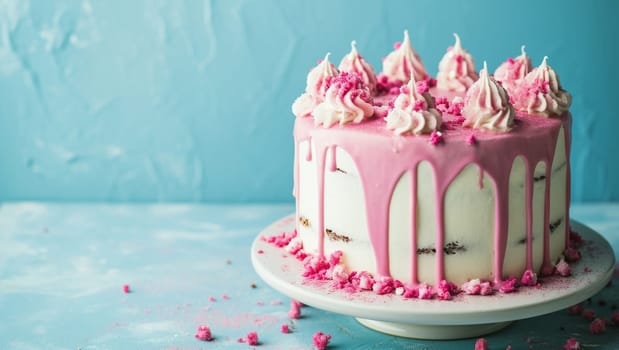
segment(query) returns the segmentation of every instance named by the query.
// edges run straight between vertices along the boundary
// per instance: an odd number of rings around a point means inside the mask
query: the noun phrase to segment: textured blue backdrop
[[[304,88],[306,71],[329,50],[337,62],[349,49],[349,41],[356,38],[360,52],[379,70],[381,60],[408,27],[414,45],[431,74],[435,74],[438,61],[453,40],[452,32],[460,32],[464,45],[476,58],[478,67],[485,58],[492,69],[509,56],[516,56],[524,43],[536,66],[544,55],[550,56],[550,64],[560,73],[564,87],[574,94],[573,195],[575,200],[619,200],[619,177],[617,123],[617,82],[619,78],[618,1],[543,1],[522,0],[518,2],[474,1],[447,3],[437,1],[409,2],[314,1],[310,2],[233,0],[229,1],[55,1],[1,0],[0,11],[0,199],[176,201],[292,201],[292,127],[291,102]]]

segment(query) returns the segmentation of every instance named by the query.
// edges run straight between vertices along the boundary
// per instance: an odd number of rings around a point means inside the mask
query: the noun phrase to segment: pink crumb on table
[[[593,320],[589,326],[590,333],[595,334],[600,334],[605,332],[606,330],[606,326],[604,320],[600,319],[601,318],[597,318]]]
[[[536,285],[538,280],[535,272],[531,270],[526,270],[523,274],[520,282],[524,285],[528,286],[532,286]]]
[[[300,318],[301,312],[301,303],[295,300],[291,300],[290,303],[290,308],[288,312],[288,317],[293,319],[297,319]]]
[[[584,305],[583,303],[579,303],[568,308],[567,311],[569,315],[580,315],[583,313],[584,309]]]
[[[556,270],[555,270],[557,274],[561,276],[566,277],[571,275],[571,269],[569,265],[565,260],[561,259],[555,266]]]
[[[487,340],[484,338],[478,338],[475,344],[475,350],[487,350]]]
[[[282,324],[280,327],[280,332],[284,334],[286,334],[290,333],[289,325],[287,324]]]
[[[211,329],[206,325],[200,325],[197,329],[196,333],[194,336],[195,338],[200,340],[203,341],[209,341],[213,340]]]
[[[261,249],[259,249],[258,251],[257,249],[257,254],[262,254],[265,252]]]
[[[222,297],[222,299],[227,300],[231,299],[230,298],[227,294],[223,294]]]
[[[432,131],[432,132],[430,135],[428,142],[432,145],[437,145],[443,141],[443,137],[441,132],[439,131]]]
[[[126,294],[131,292],[130,287],[128,284],[124,284],[126,285],[123,285],[122,289],[125,294],[126,292]]]
[[[594,310],[590,309],[587,309],[582,312],[582,315],[585,319],[590,321],[594,319],[596,315]]]
[[[619,311],[613,311],[613,313],[611,315],[611,320],[610,320],[613,325],[618,326],[619,326]]]
[[[252,345],[253,346],[258,345],[258,336],[257,332],[253,331],[250,331],[246,336],[246,341],[248,345]]]
[[[517,288],[517,282],[518,282],[516,278],[511,278],[502,282],[498,290],[502,293],[510,293],[514,292]]]
[[[211,302],[215,302],[216,300],[216,298],[212,296],[209,296],[208,300]]]
[[[320,332],[318,332],[314,334],[312,338],[314,346],[319,350],[325,350],[331,338],[331,335]]]
[[[564,350],[579,350],[581,349],[580,344],[575,338],[568,338],[566,341],[566,342],[563,347]]]

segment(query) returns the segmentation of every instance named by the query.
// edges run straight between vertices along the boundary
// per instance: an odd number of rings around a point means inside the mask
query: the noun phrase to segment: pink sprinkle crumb
[[[124,284],[126,285],[123,285],[122,289],[125,294],[129,293],[131,292],[130,287],[128,284]]]
[[[425,100],[419,100],[415,101],[413,108],[414,111],[419,111],[423,110],[426,104]]]
[[[606,331],[606,327],[605,323],[602,319],[598,318],[595,318],[591,323],[589,327],[590,333],[595,334],[600,334],[605,332]]]
[[[222,297],[222,299],[227,300],[231,299],[230,298],[227,294],[223,294]]]
[[[389,94],[394,95],[398,95],[400,93],[400,89],[397,87],[393,87],[389,89]]]
[[[461,55],[459,54],[455,56],[455,59],[457,63],[462,63],[464,61],[464,57]]]
[[[290,333],[289,325],[287,324],[282,324],[280,327],[280,332],[284,334],[286,334]]]
[[[372,289],[376,294],[381,295],[389,294],[393,293],[394,289],[393,281],[391,277],[385,276],[381,277],[379,277],[374,284],[372,288]]]
[[[260,301],[259,301],[255,303],[257,304],[256,305],[260,306],[264,306],[264,302]]]
[[[571,275],[571,269],[569,265],[565,260],[561,259],[559,263],[557,263],[555,267],[556,271],[557,274],[561,276],[566,277]]]
[[[469,135],[466,140],[466,143],[469,145],[474,145],[476,143],[476,139],[474,135],[475,134],[469,134]]]
[[[436,145],[442,142],[443,140],[442,133],[438,131],[432,131],[428,142],[432,145]]]
[[[388,108],[380,107],[374,107],[374,114],[376,117],[383,118],[387,116],[389,111]]]
[[[584,309],[584,305],[583,303],[579,303],[568,308],[567,311],[569,315],[580,315],[583,313]]]
[[[400,42],[395,42],[393,45],[394,50],[398,50],[401,47],[402,43]]]
[[[509,293],[514,292],[517,288],[517,279],[515,278],[511,278],[502,282],[502,283],[499,288],[499,291],[503,293]]]
[[[521,279],[521,283],[526,286],[535,286],[537,283],[537,277],[536,273],[531,270],[526,270],[523,274],[523,275]]]
[[[437,297],[441,300],[451,300],[453,295],[457,294],[457,289],[456,285],[452,283],[445,280],[441,280],[438,285],[436,289],[437,291]]]
[[[575,262],[580,260],[581,258],[581,253],[577,249],[570,247],[568,247],[564,252],[565,260],[568,262]]]
[[[259,344],[257,332],[253,331],[247,333],[245,340],[248,345],[255,346]]]
[[[581,349],[580,344],[575,338],[568,338],[566,342],[563,347],[564,350],[579,350]]]
[[[292,240],[297,237],[297,230],[293,230],[289,232],[282,232],[277,235],[265,237],[262,237],[262,240],[266,242],[276,246],[280,248],[283,247],[287,246],[290,242]]]
[[[487,340],[484,338],[478,338],[475,344],[475,350],[487,350]]]
[[[265,252],[261,249],[259,249],[258,251],[257,249],[257,254],[262,254]]]
[[[200,340],[203,341],[209,341],[213,340],[211,329],[206,325],[200,325],[197,329],[196,333],[194,336],[195,338]]]
[[[427,284],[423,283],[418,286],[417,291],[419,300],[420,299],[432,299],[434,296],[434,292],[433,287]]]
[[[430,87],[429,81],[425,80],[423,80],[416,83],[416,85],[417,91],[421,94],[423,94],[429,91]]]
[[[590,321],[594,319],[596,315],[594,310],[590,309],[587,309],[582,312],[582,316],[587,320]]]
[[[295,300],[291,299],[290,304],[290,308],[288,312],[288,317],[294,319],[299,319],[301,315],[301,303]]]
[[[584,242],[581,236],[578,232],[571,230],[570,233],[570,245],[573,247],[577,247],[581,246]]]
[[[216,300],[216,298],[212,296],[209,296],[208,300],[211,302],[215,302]]]
[[[619,326],[619,311],[613,311],[613,313],[611,315],[611,320],[610,318],[611,323],[615,326]]]
[[[331,335],[320,332],[318,332],[314,334],[312,338],[314,346],[319,350],[325,350],[331,338]]]

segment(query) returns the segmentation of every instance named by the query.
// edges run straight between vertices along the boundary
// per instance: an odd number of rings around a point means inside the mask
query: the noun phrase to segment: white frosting
[[[434,108],[432,98],[428,93],[420,94],[417,90],[414,79],[411,79],[407,85],[408,93],[401,93],[396,99],[394,103],[394,108],[390,111],[385,119],[387,129],[392,130],[397,134],[411,133],[416,134],[429,133],[436,130],[440,127],[442,119],[439,111]]]
[[[329,60],[330,53],[327,53],[324,59],[315,67],[310,71],[307,77],[306,91],[293,102],[292,109],[293,114],[297,117],[304,117],[311,116],[315,107],[323,101],[329,82],[329,77],[334,77],[338,75],[338,71],[335,67]]]
[[[372,67],[368,62],[364,60],[357,50],[356,45],[356,41],[353,40],[351,43],[351,52],[342,59],[338,68],[341,71],[358,73],[357,74],[361,77],[363,81],[368,87],[373,96],[376,92],[376,88],[377,80],[374,71]]]
[[[458,35],[454,32],[455,41],[455,45],[446,52],[439,64],[439,71],[437,77],[437,89],[448,91],[465,92],[478,78],[473,59],[471,55],[467,51],[462,48],[460,39]]]
[[[402,82],[406,82],[410,80],[411,76],[417,81],[428,79],[428,74],[418,54],[414,51],[409,38],[408,31],[404,30],[404,38],[399,48],[390,53],[383,61],[383,74],[391,80],[398,80]]]
[[[358,123],[373,116],[374,110],[371,101],[371,97],[368,88],[364,86],[359,77],[357,75],[356,86],[352,88],[342,88],[342,84],[332,83],[326,93],[324,102],[321,103],[314,109],[313,114],[316,126],[321,124],[325,127],[330,127],[336,123],[343,125],[351,122]]]
[[[510,130],[513,124],[514,116],[514,110],[510,102],[507,93],[504,88],[488,75],[487,65],[484,61],[484,66],[480,73],[480,77],[471,87],[466,94],[462,114],[465,119],[463,126],[478,129],[484,129],[496,132],[505,132]]]
[[[506,90],[510,96],[514,95],[517,87],[532,68],[530,59],[525,52],[525,46],[521,45],[521,55],[513,59],[509,59],[503,63],[495,70],[494,75],[495,80],[502,83],[502,85]]]

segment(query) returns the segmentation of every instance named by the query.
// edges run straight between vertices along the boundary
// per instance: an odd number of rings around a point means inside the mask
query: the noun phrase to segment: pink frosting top
[[[387,123],[386,127],[390,130],[394,130],[394,133],[401,134],[411,133],[415,134],[430,133],[439,129],[441,122],[441,112],[434,108],[434,101],[427,91],[419,91],[413,78],[412,77],[406,87],[402,87],[401,92],[395,100],[394,104],[394,108],[390,111],[385,119]]]
[[[479,129],[484,129],[497,132],[505,132],[510,130],[513,124],[514,116],[514,110],[510,102],[507,93],[504,88],[488,75],[487,65],[484,60],[484,66],[480,73],[479,79],[471,86],[466,95],[464,101],[464,107],[461,112],[465,119],[463,126]]]
[[[467,51],[462,48],[459,36],[454,32],[455,41],[455,45],[449,48],[439,64],[439,71],[437,77],[437,88],[443,90],[448,91],[465,92],[478,78],[472,56]]]
[[[310,116],[315,107],[323,101],[327,90],[330,84],[330,79],[338,75],[338,71],[335,67],[329,60],[330,53],[327,53],[324,59],[308,73],[307,80],[306,91],[293,102],[292,111],[295,116],[300,117]]]
[[[562,88],[557,74],[551,67],[547,65],[547,56],[545,56],[541,64],[526,75],[521,84],[519,84],[513,97],[515,107],[518,111],[522,111],[530,114],[544,117],[561,116],[569,109],[572,100],[572,96]]]
[[[353,40],[351,43],[351,52],[343,57],[338,68],[341,71],[349,72],[353,72],[357,74],[361,77],[363,81],[368,87],[372,95],[376,95],[376,87],[377,81],[376,76],[372,67],[358,52],[356,46],[356,41]]]
[[[524,44],[521,48],[521,55],[515,58],[510,58],[499,66],[495,71],[494,76],[495,80],[502,83],[503,87],[507,90],[510,96],[514,95],[516,88],[522,80],[532,69],[531,61],[525,52],[525,48]]]
[[[339,121],[340,126],[351,122],[358,123],[373,116],[374,110],[372,103],[372,98],[369,90],[359,75],[355,73],[341,72],[338,76],[330,80],[330,85],[326,92],[324,102],[320,103],[312,112],[317,126],[321,124],[325,127],[330,127]]]
[[[427,79],[429,76],[418,54],[414,50],[411,44],[408,31],[404,30],[404,39],[400,46],[386,57],[383,62],[383,74],[391,80],[397,80],[403,83],[409,81],[412,75],[415,80],[419,81]]]

